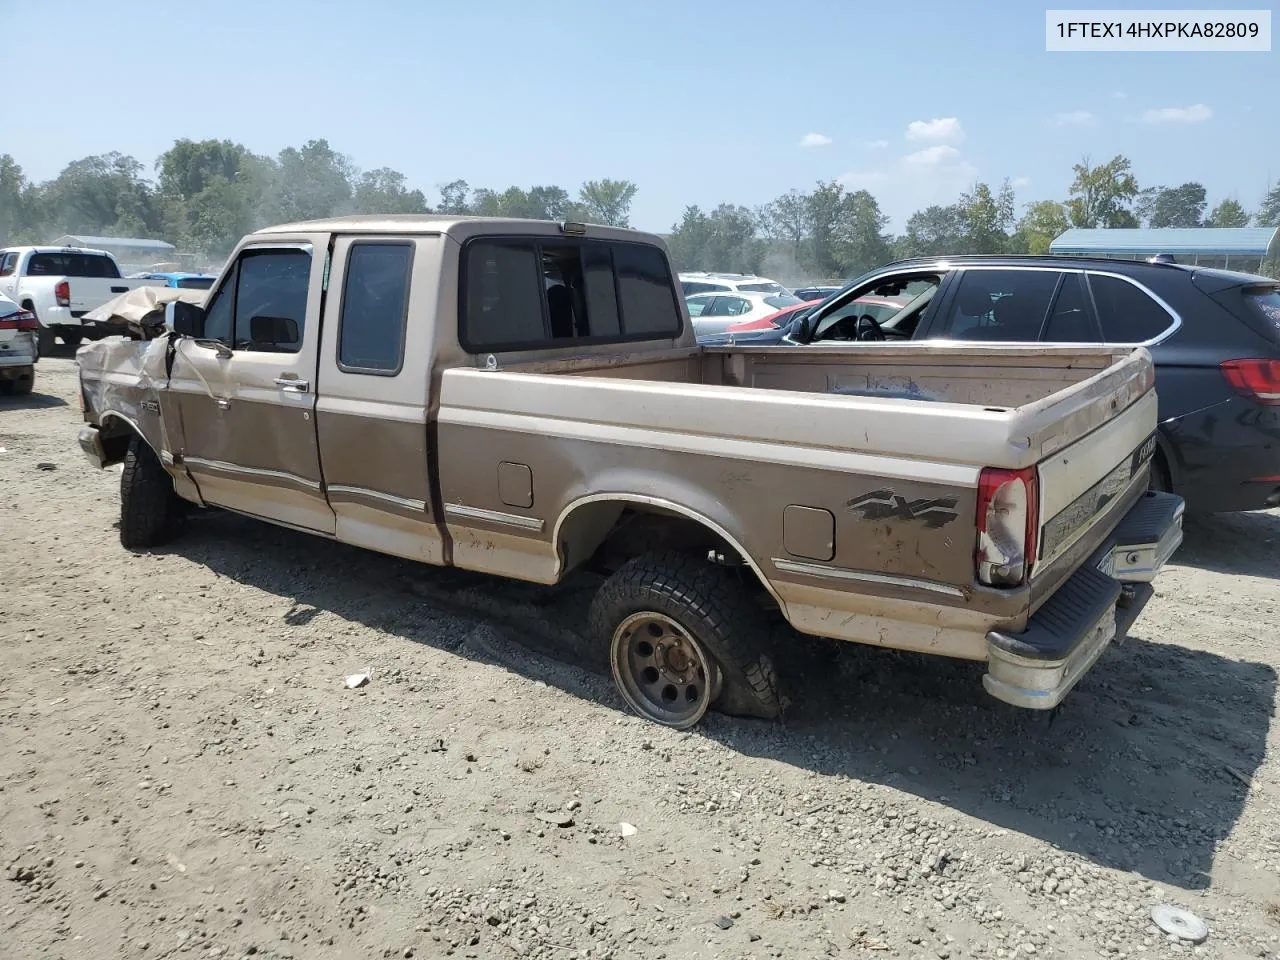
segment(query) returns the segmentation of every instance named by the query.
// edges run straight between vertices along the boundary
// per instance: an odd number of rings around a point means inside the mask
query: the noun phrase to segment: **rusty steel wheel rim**
[[[634,711],[649,720],[678,729],[690,728],[704,716],[719,689],[720,677],[718,667],[687,630],[671,617],[652,611],[634,613],[620,623],[614,633],[611,645],[611,660],[614,679],[623,697]]]

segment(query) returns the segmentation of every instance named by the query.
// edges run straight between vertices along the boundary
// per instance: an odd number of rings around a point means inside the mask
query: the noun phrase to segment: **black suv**
[[[1148,347],[1156,364],[1159,405],[1159,448],[1152,470],[1152,486],[1181,494],[1189,510],[1202,513],[1262,509],[1280,505],[1280,281],[1217,269],[1103,258],[962,256],[899,261],[870,272],[825,301],[787,331],[781,342],[799,345],[875,340],[979,340],[1057,344],[1099,343]],[[866,295],[910,297],[903,309],[879,322],[860,312],[855,300]]]

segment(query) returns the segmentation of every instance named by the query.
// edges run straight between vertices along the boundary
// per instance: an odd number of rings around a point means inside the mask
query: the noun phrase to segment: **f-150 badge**
[[[939,528],[955,520],[958,515],[956,511],[957,498],[925,498],[909,500],[885,488],[848,500],[846,505],[850,511],[861,515],[862,519],[870,521],[900,520],[907,521],[920,520],[928,528]]]

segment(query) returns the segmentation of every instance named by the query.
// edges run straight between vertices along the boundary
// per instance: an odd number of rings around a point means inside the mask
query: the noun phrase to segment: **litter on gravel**
[[[1207,924],[1200,918],[1186,910],[1170,905],[1160,905],[1153,908],[1151,914],[1153,922],[1165,933],[1195,944],[1200,944],[1208,938],[1209,932]]]
[[[345,683],[348,689],[356,689],[365,686],[371,680],[370,673],[357,673],[349,675],[345,678]]]
[[[621,822],[619,825],[621,837],[627,837],[634,836],[637,832],[637,828],[632,824],[625,822]]]

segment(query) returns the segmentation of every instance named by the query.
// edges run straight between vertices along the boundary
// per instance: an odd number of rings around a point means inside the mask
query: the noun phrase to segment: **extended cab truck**
[[[40,353],[47,354],[53,349],[55,336],[60,337],[68,346],[77,347],[87,334],[80,321],[85,314],[122,293],[143,285],[163,285],[163,281],[122,278],[118,263],[109,252],[82,248],[42,247],[14,247],[0,249],[0,292],[36,316],[39,324],[38,339]]]
[[[593,602],[591,621],[625,702],[650,720],[687,728],[712,707],[774,717],[783,703],[758,601],[772,602],[794,628],[808,634],[987,662],[986,689],[1000,700],[1037,710],[1056,706],[1115,636],[1122,636],[1152,593],[1149,582],[1181,540],[1181,500],[1146,490],[1156,407],[1151,359],[1143,349],[904,344],[807,351],[781,347],[698,348],[661,240],[638,232],[577,224],[440,217],[336,218],[265,229],[243,239],[203,306],[174,304],[156,339],[105,338],[78,351],[85,422],[79,443],[95,465],[123,462],[121,540],[128,549],[154,546],[176,534],[185,504],[216,506],[401,557],[551,585],[585,564],[611,572]]]

